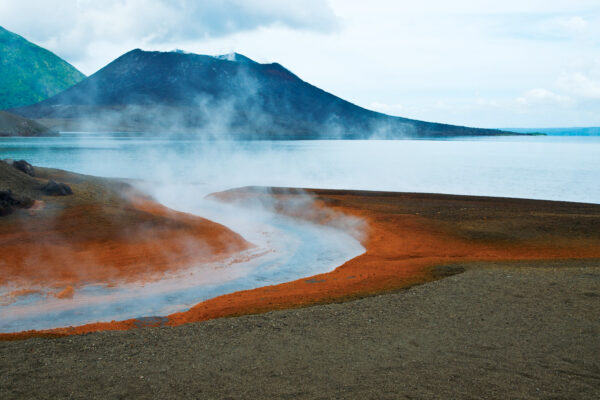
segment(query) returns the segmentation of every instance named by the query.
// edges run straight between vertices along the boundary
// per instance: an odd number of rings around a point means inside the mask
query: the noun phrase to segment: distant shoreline
[[[538,132],[545,135],[552,136],[600,136],[600,127],[558,127],[554,128],[502,128],[512,131],[520,133],[531,132]]]

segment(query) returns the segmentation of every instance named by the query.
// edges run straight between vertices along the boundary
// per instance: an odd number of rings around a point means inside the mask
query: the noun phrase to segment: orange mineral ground
[[[600,258],[600,205],[515,199],[425,194],[369,192],[333,190],[300,190],[244,188],[217,194],[221,200],[249,204],[266,197],[281,212],[323,223],[334,223],[340,213],[357,217],[365,222],[361,240],[367,251],[331,272],[301,279],[292,282],[224,295],[199,303],[188,311],[173,314],[153,322],[130,320],[40,331],[34,331],[0,335],[0,339],[10,340],[35,336],[51,337],[105,330],[123,330],[142,326],[173,325],[222,317],[242,315],[344,300],[397,290],[442,277],[458,269],[453,266],[470,262],[536,260],[582,259]],[[285,205],[308,193],[313,199],[311,209],[298,212]]]
[[[199,217],[171,210],[136,191],[129,185],[114,181],[67,173],[62,171],[37,168],[36,178],[23,175],[12,181],[13,190],[37,197],[34,207],[18,210],[0,218],[0,246],[2,253],[0,261],[0,283],[9,283],[18,289],[8,294],[8,297],[15,297],[42,290],[59,298],[71,298],[81,285],[92,283],[113,285],[130,282],[145,282],[159,279],[168,273],[183,269],[192,265],[225,259],[252,246],[239,235],[224,226]],[[50,178],[69,183],[74,194],[67,196],[44,196],[35,189]]]

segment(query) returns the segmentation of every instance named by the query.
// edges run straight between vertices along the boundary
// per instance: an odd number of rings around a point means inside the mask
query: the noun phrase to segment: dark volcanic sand
[[[103,332],[57,339],[32,339],[13,342],[0,342],[0,399],[41,398],[388,398],[553,398],[599,399],[600,392],[600,260],[570,260],[548,262],[463,264],[467,272],[398,292],[354,301],[169,327]]]
[[[169,327],[111,331],[52,339],[36,338],[0,344],[0,399],[23,398],[277,398],[600,398],[600,205],[460,196],[311,190],[319,204],[362,218],[368,223],[367,252],[329,273],[280,285],[231,294],[199,304],[188,313],[145,321],[135,320],[131,324],[174,323],[328,302],[334,302],[385,292],[397,292],[347,302]],[[459,274],[408,289],[398,289],[454,273]],[[294,195],[273,190],[282,200]],[[239,197],[245,191],[229,193]]]

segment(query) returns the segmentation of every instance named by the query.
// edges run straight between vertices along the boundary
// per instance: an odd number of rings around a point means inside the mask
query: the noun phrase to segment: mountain
[[[58,133],[39,123],[17,115],[2,111],[0,111],[0,137],[5,136],[56,136]]]
[[[136,49],[123,55],[78,84],[53,97],[34,105],[13,110],[24,116],[40,119],[60,129],[95,130],[134,130],[163,132],[198,131],[216,137],[282,139],[438,137],[511,134],[497,130],[480,129],[426,122],[391,116],[364,109],[320,89],[302,80],[278,63],[261,64],[237,53],[216,57],[181,52],[149,52]]]
[[[0,26],[0,109],[6,109],[33,104],[50,97],[70,87],[84,79],[84,75],[72,66],[51,52],[32,43]]]

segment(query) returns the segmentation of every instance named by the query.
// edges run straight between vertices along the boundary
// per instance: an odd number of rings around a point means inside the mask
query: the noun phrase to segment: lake
[[[350,141],[278,141],[216,142],[171,138],[153,138],[145,135],[112,133],[100,134],[68,133],[56,138],[0,138],[0,158],[25,159],[36,165],[65,169],[81,173],[103,176],[147,179],[159,184],[178,183],[193,183],[199,194],[241,186],[254,185],[423,192],[513,197],[600,203],[600,137],[578,137],[550,136],[475,138],[448,140]]]

